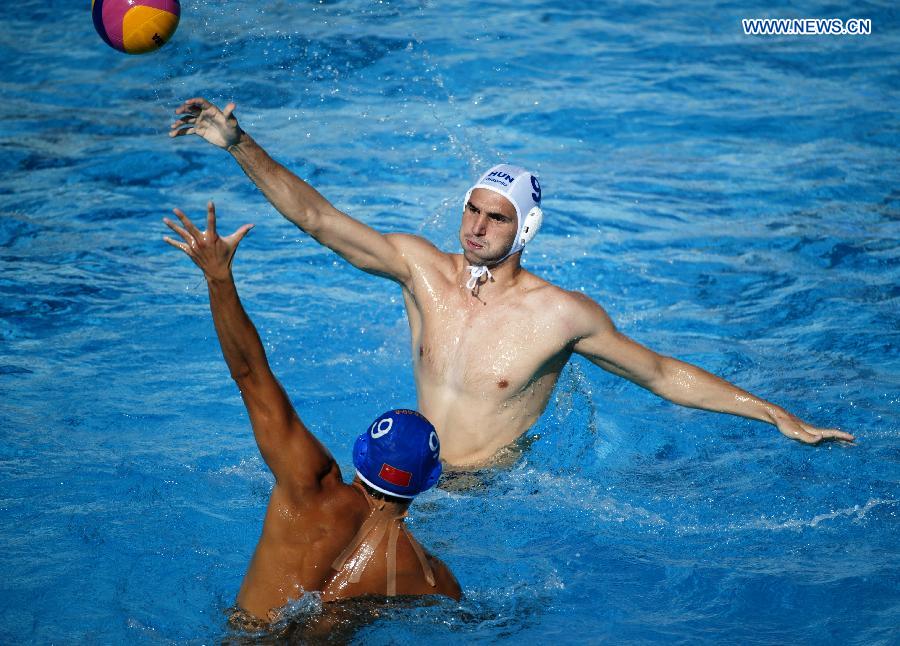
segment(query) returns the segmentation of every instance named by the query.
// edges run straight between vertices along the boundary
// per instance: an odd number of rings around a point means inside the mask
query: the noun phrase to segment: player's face
[[[465,206],[459,235],[465,259],[471,264],[480,265],[489,265],[503,257],[512,246],[518,227],[518,222],[515,208],[509,200],[495,192],[479,187],[472,192]]]

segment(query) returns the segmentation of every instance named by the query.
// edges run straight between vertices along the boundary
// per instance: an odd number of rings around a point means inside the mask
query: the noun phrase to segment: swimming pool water
[[[357,643],[541,642],[895,644],[900,617],[898,515],[900,372],[900,193],[898,189],[900,18],[891,3],[804,3],[780,13],[765,3],[635,2],[304,2],[236,3],[183,1],[180,30],[163,50],[145,58],[117,55],[95,36],[86,4],[23,0],[0,33],[0,169],[0,592],[0,639],[5,643],[210,643],[234,636],[224,623],[259,533],[271,480],[257,453],[238,394],[219,355],[200,273],[162,241],[162,217],[176,205],[197,216],[215,198],[222,230],[257,222],[235,260],[236,282],[279,375],[303,417],[348,468],[351,439],[379,410],[416,404],[400,294],[392,285],[351,269],[279,218],[226,155],[194,138],[171,141],[166,135],[174,108],[190,95],[237,102],[241,124],[271,152],[345,210],[382,230],[416,232],[454,251],[461,196],[481,168],[504,159],[536,169],[545,187],[546,224],[523,260],[532,272],[600,301],[624,332],[663,353],[696,363],[812,421],[857,433],[857,445],[800,446],[762,424],[675,407],[578,359],[572,361],[519,461],[470,491],[435,490],[423,496],[410,515],[416,535],[454,569],[467,595],[462,602],[390,607],[353,634]],[[746,37],[739,24],[746,17],[870,17],[874,32],[868,37]]]

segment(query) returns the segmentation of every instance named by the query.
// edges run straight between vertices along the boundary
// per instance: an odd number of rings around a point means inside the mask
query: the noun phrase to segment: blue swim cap
[[[411,498],[435,485],[442,471],[439,455],[440,444],[434,427],[424,416],[413,410],[398,409],[386,412],[376,419],[367,430],[356,439],[353,452],[353,461],[360,479],[375,490],[393,496]]]

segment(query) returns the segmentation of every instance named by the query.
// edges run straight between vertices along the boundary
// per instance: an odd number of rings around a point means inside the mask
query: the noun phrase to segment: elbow
[[[245,382],[248,381],[251,375],[251,370],[249,365],[245,364],[238,367],[232,367],[230,370],[232,380],[236,382],[239,387]]]
[[[316,238],[319,234],[321,230],[321,225],[322,219],[321,214],[314,210],[309,208],[303,208],[299,217],[295,222],[295,224],[308,234]]]
[[[700,375],[688,364],[670,357],[661,357],[656,372],[658,376],[654,378],[652,392],[669,401],[681,405],[696,408],[706,408],[705,396],[699,380]]]
[[[298,226],[320,243],[332,249],[342,240],[346,239],[351,233],[347,226],[353,224],[351,220],[331,205],[327,203],[323,205],[305,205],[302,214],[302,224],[298,222]]]
[[[686,368],[685,364],[670,357],[660,356],[657,360],[648,386],[649,390],[658,396],[674,403],[685,405],[690,405],[696,385],[694,376]]]
[[[305,232],[319,241],[326,227],[327,219],[325,215],[319,210],[314,208],[307,207],[303,208],[299,217],[293,222]]]
[[[671,382],[672,369],[671,368],[672,359],[664,356],[658,355],[655,360],[650,372],[649,378],[643,384],[648,390],[661,397],[668,398],[666,393],[669,389]]]

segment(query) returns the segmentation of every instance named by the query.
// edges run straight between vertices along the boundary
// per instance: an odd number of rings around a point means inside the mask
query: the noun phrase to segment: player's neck
[[[408,502],[405,503],[395,502],[371,496],[369,497],[370,509],[370,518],[377,522],[381,522],[398,521],[403,522],[407,513],[409,506]]]
[[[357,487],[363,493],[373,512],[380,516],[395,516],[399,517],[405,514],[412,500],[382,494],[368,487],[364,484],[356,476],[352,484]]]
[[[479,297],[500,295],[512,288],[516,287],[526,272],[520,265],[520,253],[517,253],[496,265],[487,267],[487,272],[477,279],[474,288],[465,287],[467,283],[471,285],[472,278],[471,265],[464,259],[465,263],[461,269],[460,283],[466,289]]]
[[[522,275],[524,271],[520,263],[521,253],[516,253],[490,269],[494,276],[497,284],[509,286],[516,283]]]

